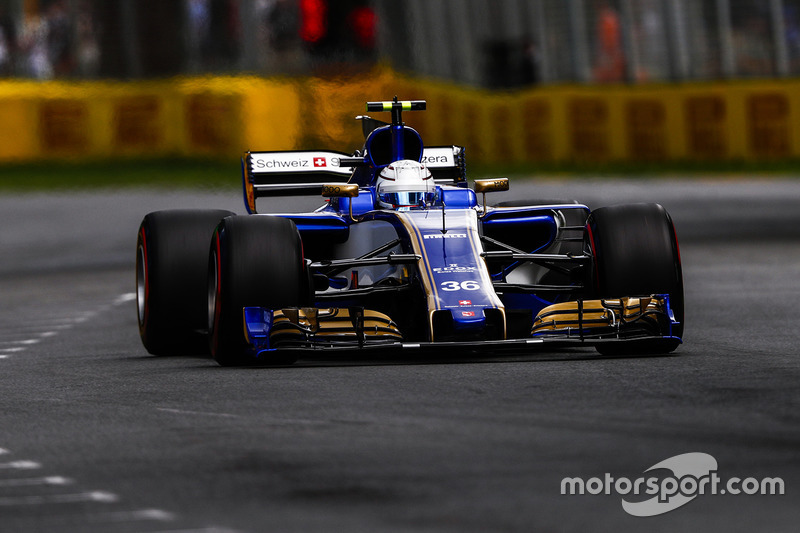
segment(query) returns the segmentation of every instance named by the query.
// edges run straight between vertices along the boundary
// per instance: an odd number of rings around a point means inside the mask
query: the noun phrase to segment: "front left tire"
[[[208,299],[207,306],[210,350],[214,359],[222,366],[239,366],[257,363],[256,354],[249,353],[244,334],[243,307],[263,307],[271,310],[310,305],[311,291],[299,232],[291,220],[265,215],[229,216],[222,220],[214,232],[208,257]],[[294,357],[275,354],[266,364],[288,364],[294,362]]]

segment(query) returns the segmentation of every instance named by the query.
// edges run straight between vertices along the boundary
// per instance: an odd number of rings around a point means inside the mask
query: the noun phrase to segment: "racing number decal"
[[[453,291],[464,290],[471,291],[478,290],[481,288],[478,282],[474,281],[465,281],[461,282],[451,281],[446,281],[441,283],[441,289],[444,291]]]

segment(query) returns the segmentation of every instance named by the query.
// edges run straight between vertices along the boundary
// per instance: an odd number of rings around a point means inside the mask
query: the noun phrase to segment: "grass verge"
[[[158,187],[171,188],[184,187],[213,188],[224,187],[239,188],[241,180],[241,166],[239,160],[172,158],[154,159],[125,159],[86,161],[49,161],[30,163],[0,164],[0,190],[19,191],[143,187]]]

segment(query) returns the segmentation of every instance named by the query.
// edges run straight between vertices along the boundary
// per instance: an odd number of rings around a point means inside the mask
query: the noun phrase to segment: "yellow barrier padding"
[[[150,82],[42,82],[7,80],[0,82],[0,161],[131,156],[197,155],[238,158],[244,150],[338,149],[349,153],[364,144],[360,125],[355,119],[366,101],[425,99],[428,111],[404,114],[405,122],[419,131],[427,145],[465,145],[468,163],[583,162],[693,160],[697,161],[776,160],[800,157],[800,80],[783,80],[625,86],[550,86],[513,92],[494,92],[403,76],[383,67],[350,79],[229,77],[186,77]],[[379,111],[373,118],[390,120]]]
[[[12,161],[30,159],[37,150],[38,146],[38,132],[36,126],[38,117],[36,107],[31,101],[15,96],[0,98],[0,140],[0,161]]]

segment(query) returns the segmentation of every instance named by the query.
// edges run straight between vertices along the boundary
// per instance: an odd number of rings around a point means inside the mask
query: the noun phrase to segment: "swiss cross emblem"
[[[459,300],[459,305],[462,306],[468,306],[472,304],[471,300]]]
[[[326,167],[327,165],[326,158],[322,157],[316,157],[318,158],[314,158],[314,167]]]
[[[475,316],[475,312],[471,311],[462,311],[461,314],[464,317],[473,317]]]

